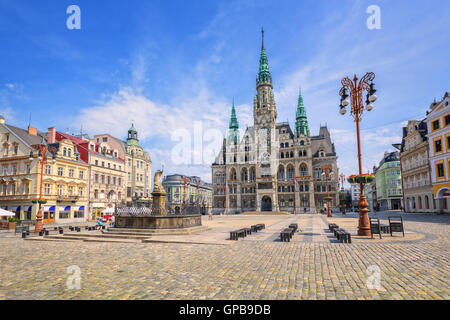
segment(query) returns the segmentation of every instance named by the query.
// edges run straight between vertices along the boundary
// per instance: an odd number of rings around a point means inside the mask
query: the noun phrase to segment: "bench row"
[[[257,232],[261,230],[265,229],[265,224],[256,224],[258,225],[253,225],[249,228],[244,228],[236,230],[230,232],[230,240],[238,240],[239,238],[243,238],[252,233],[253,232]]]

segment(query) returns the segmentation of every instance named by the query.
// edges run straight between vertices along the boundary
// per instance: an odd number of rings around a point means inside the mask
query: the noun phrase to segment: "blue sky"
[[[392,150],[391,144],[401,140],[401,126],[409,119],[422,119],[433,98],[440,99],[449,88],[450,1],[316,1],[228,1],[102,1],[62,0],[46,1],[0,0],[0,112],[10,124],[27,127],[30,115],[32,125],[42,130],[55,125],[59,130],[79,133],[81,127],[91,135],[108,132],[123,139],[133,120],[144,147],[151,154],[154,169],[160,168],[162,159],[166,164],[166,173],[182,173],[200,176],[210,182],[210,167],[213,157],[205,157],[202,164],[178,164],[171,161],[171,151],[178,141],[173,141],[172,132],[193,134],[195,121],[199,121],[205,131],[212,129],[225,133],[230,114],[231,102],[234,97],[241,129],[252,124],[252,105],[261,43],[260,28],[265,26],[265,40],[273,81],[279,121],[289,120],[294,125],[298,90],[301,86],[312,135],[317,134],[320,124],[327,124],[336,145],[341,171],[348,175],[357,171],[355,125],[350,115],[340,116],[338,112],[340,80],[343,76],[363,75],[367,71],[375,71],[379,98],[373,111],[364,113],[362,122],[363,162],[366,170],[379,161],[386,150]],[[81,30],[68,30],[66,26],[66,9],[73,3],[81,8]],[[381,30],[369,30],[366,25],[368,5],[377,4],[381,10]]]

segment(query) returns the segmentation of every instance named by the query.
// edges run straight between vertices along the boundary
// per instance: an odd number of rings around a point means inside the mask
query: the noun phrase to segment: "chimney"
[[[48,127],[47,140],[50,145],[51,144],[57,142],[55,141],[56,137],[56,129],[53,127],[49,128]]]
[[[37,136],[37,129],[32,127],[29,125],[28,128],[28,134],[34,135]]]

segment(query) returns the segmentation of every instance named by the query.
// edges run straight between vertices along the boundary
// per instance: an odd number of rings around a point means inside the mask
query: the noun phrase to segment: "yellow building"
[[[1,173],[0,178],[0,207],[16,213],[16,217],[22,220],[35,220],[39,204],[32,204],[31,199],[39,198],[42,187],[42,197],[48,201],[42,207],[44,223],[59,222],[59,223],[85,221],[87,217],[86,211],[88,192],[88,176],[89,166],[79,159],[79,155],[72,141],[66,139],[61,141],[49,143],[46,139],[46,134],[38,133],[37,129],[30,127],[26,130],[6,124],[4,118],[0,117],[0,142],[2,149],[0,160]],[[44,144],[51,150],[47,161],[42,168],[37,153],[32,146]],[[34,154],[32,159],[29,158],[32,150]],[[43,174],[41,180],[41,169]]]
[[[450,100],[450,93],[446,92],[442,100],[438,102],[434,102],[431,106],[426,118],[428,130],[429,151],[430,159],[431,174],[433,189],[433,194],[438,212],[450,212],[449,208],[450,186],[450,108],[449,104]]]

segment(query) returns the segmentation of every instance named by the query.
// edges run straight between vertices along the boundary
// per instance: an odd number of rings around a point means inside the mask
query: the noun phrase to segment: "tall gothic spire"
[[[236,115],[234,102],[234,98],[233,97],[232,109],[230,121],[229,125],[228,138],[228,143],[230,143],[237,144],[239,140],[239,126]]]
[[[264,39],[264,29],[261,30],[262,34],[262,46],[261,51],[259,68],[259,72],[257,80],[257,83],[272,83],[272,80],[269,68],[267,56],[265,48]]]
[[[230,121],[229,125],[229,129],[238,129],[239,127],[235,110],[234,99],[233,97],[232,109]]]
[[[299,89],[299,93],[298,104],[296,115],[296,125],[295,130],[297,137],[301,134],[305,135],[306,137],[308,134],[309,128],[306,113],[304,106],[303,97],[302,99],[301,89]]]

